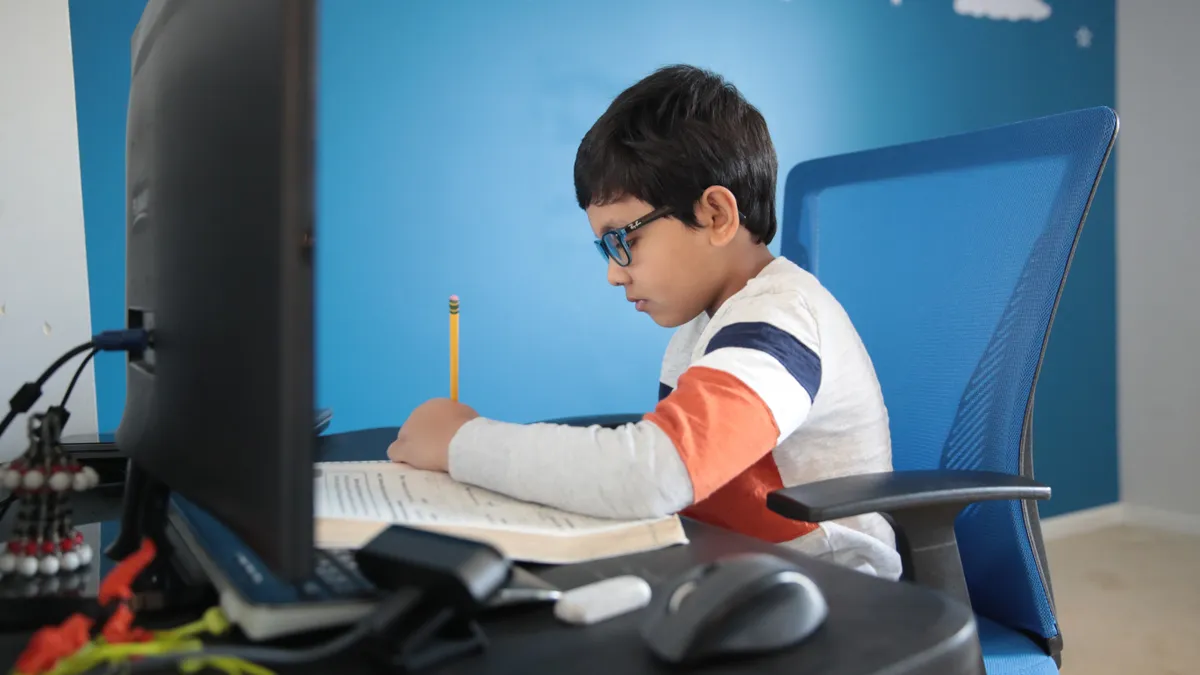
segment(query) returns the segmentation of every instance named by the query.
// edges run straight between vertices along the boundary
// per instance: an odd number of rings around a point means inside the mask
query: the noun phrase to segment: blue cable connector
[[[100,351],[139,351],[151,345],[151,333],[145,329],[137,328],[104,331],[93,336],[92,341],[94,348]]]

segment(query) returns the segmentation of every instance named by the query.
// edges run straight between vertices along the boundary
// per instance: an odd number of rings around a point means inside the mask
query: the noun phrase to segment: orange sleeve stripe
[[[773,454],[768,454],[737,478],[723,486],[706,499],[683,510],[681,514],[687,517],[773,543],[782,543],[794,540],[817,529],[818,524],[792,520],[771,511],[766,505],[767,495],[784,487]]]
[[[703,500],[754,465],[777,446],[779,431],[771,411],[757,393],[732,374],[720,370],[693,366],[680,375],[676,389],[644,417],[663,430],[673,443],[687,470],[692,483],[695,503]]]

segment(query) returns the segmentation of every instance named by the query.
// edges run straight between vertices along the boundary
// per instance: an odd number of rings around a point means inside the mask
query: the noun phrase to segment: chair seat
[[[987,675],[1058,675],[1058,670],[1054,660],[1043,651],[1032,639],[1017,631],[1010,629],[981,616],[976,615],[986,671]]]

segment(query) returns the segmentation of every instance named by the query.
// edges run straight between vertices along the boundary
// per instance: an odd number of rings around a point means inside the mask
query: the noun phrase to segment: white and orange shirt
[[[790,520],[766,509],[766,496],[773,490],[844,475],[892,470],[888,417],[874,369],[859,336],[842,307],[815,277],[786,259],[778,257],[710,317],[704,314],[676,330],[663,361],[658,406],[639,421],[616,429],[571,427],[551,424],[517,425],[479,418],[463,426],[450,445],[450,473],[456,479],[530,501],[599,517],[638,518],[677,513],[768,541],[795,547],[810,555],[885,578],[898,578],[902,569],[892,529],[878,513],[817,524]]]

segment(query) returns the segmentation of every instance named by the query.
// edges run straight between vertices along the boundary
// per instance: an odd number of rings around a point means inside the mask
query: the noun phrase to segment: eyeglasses
[[[594,242],[601,255],[606,261],[610,258],[622,267],[631,264],[631,254],[627,239],[628,234],[654,221],[667,215],[671,212],[671,207],[662,207],[620,228],[608,231],[599,239]]]

